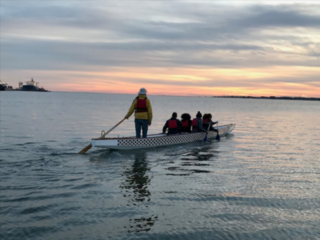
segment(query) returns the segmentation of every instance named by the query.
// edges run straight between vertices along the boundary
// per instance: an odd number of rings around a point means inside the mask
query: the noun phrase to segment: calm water
[[[115,151],[92,149],[84,156],[76,153],[89,144],[90,138],[99,137],[101,130],[108,130],[123,119],[135,95],[122,95],[79,93],[64,93],[0,92],[0,99],[0,239],[187,239],[320,239],[320,102],[302,101],[233,99],[149,96],[153,106],[154,119],[148,133],[160,133],[165,122],[175,110],[180,116],[184,111],[194,115],[199,109],[202,113],[211,112],[220,125],[235,122],[236,126],[234,133],[218,142],[214,141],[206,143],[200,142],[172,147],[130,151]],[[111,136],[134,136],[134,125],[132,116],[112,132]]]

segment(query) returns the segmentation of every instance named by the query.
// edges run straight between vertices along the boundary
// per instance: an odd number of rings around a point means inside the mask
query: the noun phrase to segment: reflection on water
[[[175,166],[166,168],[166,171],[167,170],[171,171],[165,175],[180,176],[186,176],[190,175],[194,173],[209,173],[211,172],[210,168],[210,164],[209,160],[213,160],[212,159],[216,153],[212,148],[208,147],[203,147],[200,152],[199,149],[192,149],[189,152],[177,155],[177,160],[180,160],[180,166]]]
[[[138,211],[140,211],[143,216],[136,218],[129,218],[130,223],[129,227],[128,232],[145,232],[149,231],[155,222],[158,217],[153,215],[149,216],[144,216],[144,212],[149,212],[142,208],[148,208],[148,203],[151,199],[151,194],[148,188],[149,184],[150,186],[151,177],[147,175],[150,170],[147,161],[146,156],[146,152],[139,152],[134,155],[134,163],[125,170],[123,174],[124,179],[120,187],[124,192],[123,196],[128,199],[128,206],[134,207]]]

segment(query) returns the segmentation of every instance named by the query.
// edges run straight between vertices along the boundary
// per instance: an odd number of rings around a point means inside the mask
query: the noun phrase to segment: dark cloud
[[[294,28],[300,27],[307,28],[315,28],[320,27],[320,15],[311,15],[303,11],[303,6],[299,5],[295,7],[289,5],[277,6],[256,6],[249,8],[252,10],[249,16],[244,17],[233,23],[242,28],[254,28],[258,29],[271,28],[281,28],[285,27]],[[315,6],[313,7],[319,8],[319,6]]]
[[[318,66],[318,62],[319,50],[314,47],[305,47],[307,52],[303,54],[291,52],[278,52],[271,48],[264,48],[256,45],[225,43],[227,44],[209,43],[173,43],[144,41],[115,43],[88,43],[59,41],[37,40],[29,40],[20,41],[11,41],[2,43],[2,68],[15,66],[15,68],[48,69],[63,67],[64,68],[73,68],[80,64],[82,67],[95,65],[104,66],[114,66],[167,67],[211,67],[218,66],[227,68],[238,67],[260,67],[274,65],[284,65]]]
[[[29,21],[34,24],[35,22],[62,27],[79,28],[85,30],[90,30],[113,31],[120,36],[123,35],[145,39],[166,40],[181,40],[185,41],[192,40],[206,41],[211,40],[222,40],[230,37],[237,39],[243,35],[247,35],[253,28],[257,31],[269,28],[297,27],[316,28],[320,26],[320,16],[315,14],[313,15],[305,11],[305,6],[301,5],[289,5],[277,6],[259,5],[247,7],[241,6],[223,6],[215,4],[204,4],[204,7],[197,7],[197,11],[191,12],[191,7],[196,7],[194,3],[182,2],[174,4],[176,12],[169,11],[165,5],[156,10],[151,8],[157,14],[163,16],[161,20],[150,19],[135,15],[134,12],[137,8],[132,9],[131,14],[126,15],[121,6],[112,6],[108,8],[101,9],[93,7],[78,5],[71,6],[67,5],[56,5],[41,3],[34,6],[26,5],[15,11],[11,10],[14,5],[3,6],[9,10],[3,12],[2,20],[4,27],[14,19],[19,19],[25,23]],[[177,19],[181,18],[186,20],[181,22],[169,20],[173,17]],[[319,8],[319,5],[310,6],[310,9]],[[146,6],[142,5],[146,11],[151,10]]]
[[[181,67],[208,68],[212,67],[233,68],[263,67],[270,66],[311,66],[318,67],[319,63],[317,57],[319,53],[317,49],[308,47],[309,55],[305,54],[304,58],[299,57],[300,55],[295,53],[296,58],[293,53],[278,52],[273,49],[264,48],[256,45],[245,44],[221,43],[199,43],[191,42],[173,43],[169,44],[162,41],[154,42],[150,41],[97,43],[75,42],[47,40],[39,40],[29,39],[27,40],[3,41],[1,57],[2,68],[27,69],[76,69],[77,67],[84,68],[94,66],[98,66],[159,67]]]

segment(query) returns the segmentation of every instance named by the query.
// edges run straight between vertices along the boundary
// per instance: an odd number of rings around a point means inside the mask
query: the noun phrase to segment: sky
[[[146,87],[148,94],[159,95],[206,96],[242,95],[247,96],[291,96],[320,97],[320,1],[229,1],[129,0],[118,1],[72,0],[61,1],[57,0],[0,0],[0,79],[16,88],[19,82],[27,82],[33,77],[40,87],[53,91],[114,93],[136,94],[141,87]]]

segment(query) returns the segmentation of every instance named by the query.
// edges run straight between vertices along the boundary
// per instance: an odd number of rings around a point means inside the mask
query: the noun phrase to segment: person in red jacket
[[[181,128],[181,132],[186,132],[190,133],[191,131],[191,129],[192,123],[190,114],[186,113],[183,113],[181,116],[181,122],[182,126]]]
[[[165,133],[168,128],[168,135],[177,134],[179,134],[181,131],[181,124],[180,120],[177,119],[177,114],[175,111],[172,115],[171,119],[167,120],[166,123],[163,128],[163,133]]]

